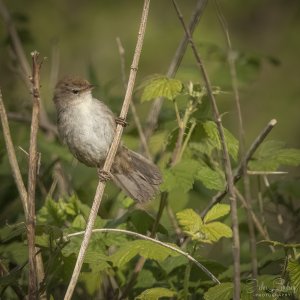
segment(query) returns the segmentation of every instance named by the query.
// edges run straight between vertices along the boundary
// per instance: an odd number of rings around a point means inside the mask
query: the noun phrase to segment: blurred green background
[[[122,86],[120,71],[120,61],[116,44],[116,37],[120,37],[126,50],[127,68],[128,74],[136,39],[142,1],[135,0],[119,1],[100,0],[96,1],[23,1],[5,1],[21,34],[28,57],[33,48],[49,59],[43,66],[42,77],[42,96],[48,110],[53,118],[52,90],[55,74],[51,73],[55,52],[59,57],[59,75],[75,74],[90,77],[91,71],[96,75],[99,87],[96,93],[98,97],[108,94],[121,96]],[[246,65],[238,75],[241,81],[241,98],[247,134],[247,140],[251,141],[270,118],[278,118],[279,124],[271,136],[287,141],[290,146],[299,147],[299,106],[300,87],[299,83],[300,23],[300,3],[296,0],[261,0],[245,1],[234,0],[220,2],[229,26],[233,47],[238,53],[241,66]],[[170,1],[162,1],[152,0],[151,9],[146,37],[136,84],[141,82],[145,76],[155,73],[165,73],[174,52],[183,32]],[[206,63],[213,84],[221,87],[226,93],[218,98],[222,110],[229,113],[224,119],[232,130],[236,132],[235,114],[228,72],[220,57],[226,49],[225,39],[217,18],[213,2],[209,1],[194,37],[198,44]],[[5,29],[2,25],[0,29],[1,42],[1,58],[0,81],[5,100],[9,105],[13,103],[18,107],[30,104],[30,97],[11,69],[11,60],[7,50]],[[178,77],[182,79],[196,81],[200,79],[190,50],[188,50]],[[197,1],[178,1],[187,21]],[[119,104],[114,109],[118,111]]]
[[[57,79],[65,75],[74,74],[86,77],[99,86],[95,91],[95,96],[104,100],[117,114],[120,109],[123,93],[123,88],[116,37],[120,37],[126,52],[126,65],[128,74],[136,40],[142,5],[142,1],[135,0],[119,1],[100,0],[80,1],[63,1],[59,0],[45,1],[32,0],[24,1],[11,0],[5,2],[12,16],[22,40],[29,60],[31,51],[35,49],[48,58],[42,68],[41,78],[42,86],[41,90],[42,98],[51,119],[55,123],[55,113],[52,101],[53,88]],[[299,77],[300,29],[300,2],[296,0],[256,0],[248,1],[233,0],[220,2],[223,13],[228,23],[233,47],[237,55],[237,66],[241,100],[247,144],[251,142],[272,117],[278,119],[278,124],[271,134],[271,138],[286,141],[289,147],[300,147],[299,104],[300,90]],[[221,112],[226,113],[223,118],[225,126],[238,136],[237,120],[228,67],[226,63],[226,46],[224,34],[218,20],[213,2],[209,1],[194,36],[207,68],[213,85],[221,87],[224,92],[217,97]],[[137,78],[136,86],[142,83],[147,76],[166,72],[175,50],[184,33],[170,1],[152,0],[149,20]],[[1,56],[0,83],[7,110],[30,116],[31,104],[31,97],[27,89],[14,70],[14,63],[8,44],[8,37],[3,22],[0,28],[1,48]],[[81,194],[91,195],[97,181],[94,171],[79,164],[73,169],[70,156],[65,148],[50,143],[42,134],[39,140],[44,170],[52,164],[51,153],[66,157],[66,168],[71,168],[73,185],[82,187]],[[201,81],[191,50],[189,48],[177,76],[180,80],[197,82]],[[13,183],[7,176],[9,172],[2,135],[1,136],[1,188],[3,199],[11,198]],[[29,126],[11,121],[13,136],[16,145],[27,149],[28,143]],[[195,0],[191,1],[177,0],[188,22],[196,4]],[[152,103],[138,104],[138,112],[143,123]],[[126,133],[125,139],[133,148],[137,141],[130,138],[130,133],[134,131],[132,122]],[[18,149],[17,156],[26,173],[26,156]],[[140,92],[136,92],[135,101],[139,103]],[[162,119],[167,112],[163,109],[161,113]]]

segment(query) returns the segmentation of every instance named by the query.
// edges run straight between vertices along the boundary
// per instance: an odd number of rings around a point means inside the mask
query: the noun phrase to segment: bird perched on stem
[[[72,154],[81,162],[90,167],[102,168],[114,136],[116,127],[116,118],[110,109],[102,102],[94,98],[91,92],[94,86],[84,79],[68,77],[63,79],[57,83],[53,99],[56,107],[57,113],[58,130],[61,138],[68,146]],[[141,155],[120,144],[111,170],[111,176],[114,182],[129,196],[138,202],[142,203],[152,199],[157,193],[159,189],[159,185],[162,181],[161,174],[157,166]]]

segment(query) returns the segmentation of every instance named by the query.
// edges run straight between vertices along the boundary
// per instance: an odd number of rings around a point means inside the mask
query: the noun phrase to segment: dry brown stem
[[[8,157],[15,183],[17,187],[19,194],[22,203],[25,216],[29,215],[28,214],[27,196],[27,192],[24,184],[19,166],[17,161],[16,154],[12,140],[10,132],[9,125],[6,112],[3,101],[2,96],[1,89],[0,91],[0,114],[4,138]]]
[[[197,65],[203,77],[206,87],[209,98],[210,98],[214,116],[218,131],[222,148],[223,159],[226,178],[228,187],[229,197],[231,205],[231,216],[233,235],[233,242],[232,249],[233,247],[232,255],[233,253],[234,275],[234,286],[233,299],[239,299],[240,295],[240,249],[239,234],[236,197],[234,187],[234,182],[231,165],[230,159],[225,139],[224,131],[221,118],[218,109],[209,78],[201,58],[197,50],[194,42],[190,32],[184,21],[183,17],[177,4],[175,0],[172,0],[179,19],[182,25],[187,36],[197,63]]]
[[[235,103],[237,111],[238,120],[239,136],[239,151],[240,157],[243,157],[245,152],[245,132],[243,122],[242,112],[241,108],[237,74],[235,61],[236,57],[236,53],[233,51],[230,37],[229,30],[226,20],[222,12],[219,2],[216,0],[214,2],[216,9],[218,18],[224,33],[227,46],[227,59],[229,67],[231,78],[231,82],[234,95]],[[248,227],[249,233],[249,241],[251,257],[252,271],[252,278],[257,280],[258,265],[257,261],[256,248],[256,239],[253,221],[250,211],[252,211],[252,202],[250,184],[250,179],[247,172],[247,164],[245,161],[242,166],[243,180],[245,199],[248,205],[247,216]]]
[[[90,240],[95,220],[97,216],[104,190],[106,185],[106,181],[99,181],[93,203],[88,220],[84,236],[78,255],[77,259],[69,285],[64,298],[66,300],[71,298],[77,282],[84,259],[85,254]],[[144,2],[142,16],[136,46],[132,63],[127,87],[120,115],[120,118],[125,120],[127,115],[131,100],[136,76],[145,33],[150,2],[150,0],[145,0]],[[105,162],[103,168],[103,172],[109,173],[120,142],[123,129],[122,125],[117,124],[116,132]]]
[[[30,135],[29,156],[28,175],[27,198],[28,210],[27,227],[27,233],[29,256],[29,280],[28,293],[29,299],[37,299],[38,291],[37,264],[36,259],[35,236],[35,194],[37,178],[39,155],[37,151],[37,137],[39,125],[40,105],[41,100],[40,99],[40,69],[42,64],[39,60],[39,53],[35,51],[31,53],[32,59],[32,78],[31,76],[33,103]]]

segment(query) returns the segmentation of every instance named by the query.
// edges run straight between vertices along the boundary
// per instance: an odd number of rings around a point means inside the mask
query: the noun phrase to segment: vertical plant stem
[[[84,259],[85,254],[88,247],[93,228],[101,202],[106,182],[100,180],[98,184],[96,192],[90,213],[82,243],[79,252],[77,259],[69,285],[64,298],[66,300],[71,299],[73,293],[77,282]],[[143,10],[138,35],[137,42],[132,63],[127,87],[120,115],[120,118],[125,120],[127,115],[133,91],[136,76],[141,52],[145,33],[150,3],[150,0],[144,0]],[[119,145],[123,129],[122,125],[117,124],[115,135],[106,159],[102,171],[108,173],[110,170]]]
[[[147,141],[153,133],[157,125],[158,119],[162,106],[163,102],[163,98],[159,98],[154,101],[152,105],[149,113],[147,119],[145,130],[145,135]],[[180,65],[186,51],[188,43],[188,38],[185,33],[177,48],[170,64],[168,70],[166,74],[169,77],[174,77]],[[202,15],[208,1],[209,0],[198,0],[195,8],[191,17],[189,24],[189,29],[191,33],[193,33]]]
[[[184,300],[188,300],[189,298],[189,282],[191,269],[191,265],[192,264],[188,263],[185,270],[184,277],[184,281],[183,294],[183,298]]]
[[[224,33],[227,46],[227,57],[231,78],[232,87],[234,94],[235,103],[237,111],[239,132],[239,139],[240,149],[239,147],[240,158],[244,156],[245,152],[245,132],[243,122],[242,112],[240,102],[240,98],[238,86],[238,82],[235,62],[236,56],[235,52],[233,50],[228,27],[227,23],[223,14],[218,0],[215,0],[214,2],[216,9],[218,18]],[[258,267],[256,249],[256,238],[255,233],[254,226],[251,214],[252,208],[252,202],[250,184],[250,180],[249,176],[247,172],[247,162],[243,160],[242,165],[242,170],[245,198],[248,207],[247,212],[247,218],[249,234],[250,239],[249,240],[252,270],[252,277],[256,281],[258,272]]]
[[[210,81],[203,63],[197,50],[192,38],[191,34],[184,21],[183,17],[177,4],[175,0],[172,0],[174,6],[180,21],[191,45],[197,64],[204,79],[209,98],[210,98],[215,120],[217,126],[222,147],[223,158],[226,177],[227,182],[228,186],[229,197],[231,206],[231,216],[233,235],[233,244],[232,248],[234,273],[234,286],[233,297],[235,300],[240,298],[240,249],[239,234],[236,197],[234,187],[234,182],[231,165],[230,158],[228,152],[223,128],[221,119],[215,99],[212,90]]]
[[[38,164],[37,139],[37,135],[39,126],[40,104],[40,95],[39,91],[40,85],[40,70],[41,64],[38,60],[39,54],[35,51],[31,53],[32,57],[32,79],[31,77],[32,85],[33,104],[32,113],[32,119],[30,135],[29,155],[28,176],[28,187],[27,185],[28,196],[27,200],[28,206],[27,233],[28,240],[29,260],[29,282],[28,293],[29,299],[37,299],[37,295],[38,287],[36,258],[35,239],[35,192],[36,188]]]
[[[2,97],[2,93],[0,89],[0,114],[2,126],[3,134],[6,146],[7,152],[8,157],[15,183],[16,184],[23,207],[24,213],[27,219],[28,212],[27,197],[27,191],[24,184],[19,166],[17,160],[15,151],[11,136],[9,125],[5,108]]]

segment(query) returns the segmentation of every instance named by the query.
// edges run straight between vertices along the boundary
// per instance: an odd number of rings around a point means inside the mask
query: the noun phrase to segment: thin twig
[[[22,123],[31,124],[31,118],[19,113],[13,112],[9,112],[7,113],[9,120],[10,120]],[[58,137],[58,133],[57,128],[56,126],[50,123],[43,123],[42,119],[41,121],[40,119],[40,124],[39,126],[42,131],[46,132],[50,132],[54,135]]]
[[[28,221],[28,212],[27,195],[27,191],[25,187],[17,160],[15,150],[13,145],[6,113],[2,98],[1,89],[0,92],[0,115],[1,119],[4,138],[7,150],[8,157],[12,172],[21,200],[23,207],[25,218]],[[39,285],[43,281],[44,277],[44,271],[42,259],[41,254],[38,248],[35,248],[36,257],[37,263],[37,273]],[[40,299],[46,299],[45,295],[40,295]]]
[[[131,101],[130,104],[131,113],[133,117],[140,139],[140,141],[142,145],[146,155],[148,159],[152,159],[149,149],[147,141],[145,137],[141,123],[137,113],[135,105],[133,101]],[[121,71],[124,88],[126,91],[127,83],[125,68],[125,50],[119,37],[117,37],[116,42],[117,40],[118,49],[120,57],[121,63]]]
[[[27,186],[28,196],[27,200],[28,206],[27,233],[28,242],[29,268],[29,278],[28,295],[30,299],[37,299],[37,293],[38,289],[37,286],[38,282],[37,275],[35,243],[35,194],[37,177],[38,163],[37,141],[37,137],[39,125],[40,105],[40,70],[42,62],[38,61],[39,57],[39,53],[35,51],[31,53],[32,59],[32,90],[33,100],[32,117],[30,137],[29,153],[28,176],[28,188]]]
[[[265,240],[271,240],[269,235],[267,231],[261,223],[252,209],[248,204],[243,196],[239,191],[239,190],[235,188],[236,193],[243,205],[247,210],[250,214],[254,224],[259,233],[260,233]],[[275,248],[271,245],[270,244],[270,248],[272,252],[275,252]]]
[[[158,119],[162,106],[163,102],[163,98],[157,98],[153,103],[147,118],[145,130],[145,135],[147,141],[153,133],[157,125]],[[185,33],[177,48],[167,71],[166,75],[171,78],[174,77],[180,65],[187,48],[188,42],[188,38]],[[202,15],[208,1],[209,0],[198,0],[195,8],[191,17],[189,24],[189,32],[193,33]]]
[[[25,216],[27,217],[28,213],[27,196],[27,192],[24,184],[19,166],[17,161],[16,154],[12,140],[8,121],[7,116],[2,97],[2,93],[0,89],[0,114],[3,132],[3,134],[6,146],[7,152],[8,157],[15,183],[17,187],[19,194],[22,203]]]
[[[235,172],[234,181],[234,183],[238,182],[240,179],[242,175],[242,170],[244,162],[248,163],[252,157],[255,152],[268,135],[277,123],[276,119],[272,119],[257,137],[251,145],[249,149],[242,160],[241,161]],[[202,212],[200,217],[204,218],[208,211],[216,204],[222,201],[222,200],[226,195],[228,191],[228,187],[223,191],[218,193],[214,196],[210,202]]]
[[[238,83],[236,67],[235,61],[236,55],[232,48],[230,37],[229,30],[226,20],[222,12],[219,2],[216,0],[214,2],[216,9],[218,18],[224,33],[227,45],[227,57],[231,78],[232,89],[233,89],[236,108],[237,110],[239,134],[239,151],[240,157],[243,157],[246,149],[245,144],[245,132],[243,122],[239,91],[238,87]],[[250,180],[247,171],[247,164],[244,160],[243,166],[242,164],[243,181],[245,197],[248,207],[247,214],[247,218],[249,233],[249,242],[251,259],[252,271],[252,277],[255,281],[257,279],[258,271],[258,267],[256,249],[256,239],[254,227],[253,222],[250,211],[252,211],[252,202],[250,184]]]
[[[65,295],[64,299],[67,300],[71,299],[73,293],[77,282],[84,259],[85,254],[87,249],[92,232],[93,227],[97,216],[106,183],[105,181],[99,181],[90,213],[82,243],[79,251],[77,259],[69,285]],[[149,10],[150,0],[145,0],[144,3],[141,21],[134,55],[125,96],[120,114],[120,118],[125,120],[127,115],[133,91],[136,76],[141,52],[146,28],[148,14]],[[103,167],[103,171],[108,173],[110,170],[120,142],[123,129],[122,125],[117,124],[115,135],[106,159]]]
[[[240,295],[240,249],[239,234],[236,197],[234,189],[234,182],[231,165],[230,159],[225,139],[224,131],[221,119],[216,102],[212,89],[210,81],[203,63],[197,50],[193,40],[190,32],[184,21],[183,17],[177,4],[175,0],[172,0],[179,19],[182,25],[190,43],[198,66],[201,73],[204,79],[209,98],[210,98],[214,116],[218,131],[222,148],[224,165],[229,194],[231,205],[231,215],[233,235],[233,242],[232,249],[233,247],[232,255],[233,253],[234,275],[234,284],[233,299],[239,299]]]
[[[184,256],[189,260],[195,264],[216,283],[220,284],[219,280],[207,269],[200,263],[194,258],[186,252],[185,252],[177,247],[171,245],[158,240],[138,233],[122,229],[108,228],[102,228],[100,229],[94,229],[93,228],[92,233],[105,233],[109,232],[122,233],[133,236],[137,238],[138,238],[150,241],[180,254]],[[85,234],[85,231],[80,231],[82,232],[78,232],[66,235],[64,238],[68,238]]]
[[[285,171],[257,171],[247,170],[247,174],[250,175],[285,175],[289,173]]]

